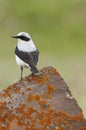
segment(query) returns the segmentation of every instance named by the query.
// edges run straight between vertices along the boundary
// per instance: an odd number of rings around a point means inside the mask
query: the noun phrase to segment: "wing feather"
[[[19,50],[17,46],[16,46],[15,50],[15,54],[22,60],[26,63],[29,64],[30,67],[32,68],[36,67],[36,65],[38,61],[39,51],[37,50],[33,52],[28,53],[30,52],[24,52]]]

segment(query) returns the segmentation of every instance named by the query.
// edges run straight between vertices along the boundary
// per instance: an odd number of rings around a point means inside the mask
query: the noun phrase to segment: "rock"
[[[34,76],[30,75],[8,87],[4,90],[0,90],[0,130],[86,130],[86,120],[85,120],[81,109],[72,95],[67,85],[62,78],[55,68],[51,67],[46,67],[39,71],[42,73],[41,77]]]

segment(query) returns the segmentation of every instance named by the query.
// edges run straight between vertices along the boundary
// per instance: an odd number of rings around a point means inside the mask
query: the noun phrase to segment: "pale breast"
[[[19,39],[18,42],[18,44],[17,45],[19,50],[25,52],[31,52],[36,50],[36,48],[32,40],[28,41],[29,42],[23,41]]]

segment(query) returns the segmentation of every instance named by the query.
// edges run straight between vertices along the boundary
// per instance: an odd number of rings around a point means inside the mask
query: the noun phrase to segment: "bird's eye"
[[[19,37],[21,40],[28,41],[31,39],[25,36],[21,36]]]

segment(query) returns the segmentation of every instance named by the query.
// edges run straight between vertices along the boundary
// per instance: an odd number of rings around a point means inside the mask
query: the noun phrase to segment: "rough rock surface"
[[[4,90],[0,91],[0,130],[86,130],[86,121],[83,116],[82,109],[78,106],[77,102],[71,94],[71,93],[67,85],[62,78],[55,68],[51,67],[46,67],[39,71],[43,72],[41,77],[31,76],[33,75],[31,75],[17,82],[10,86],[9,86]]]

